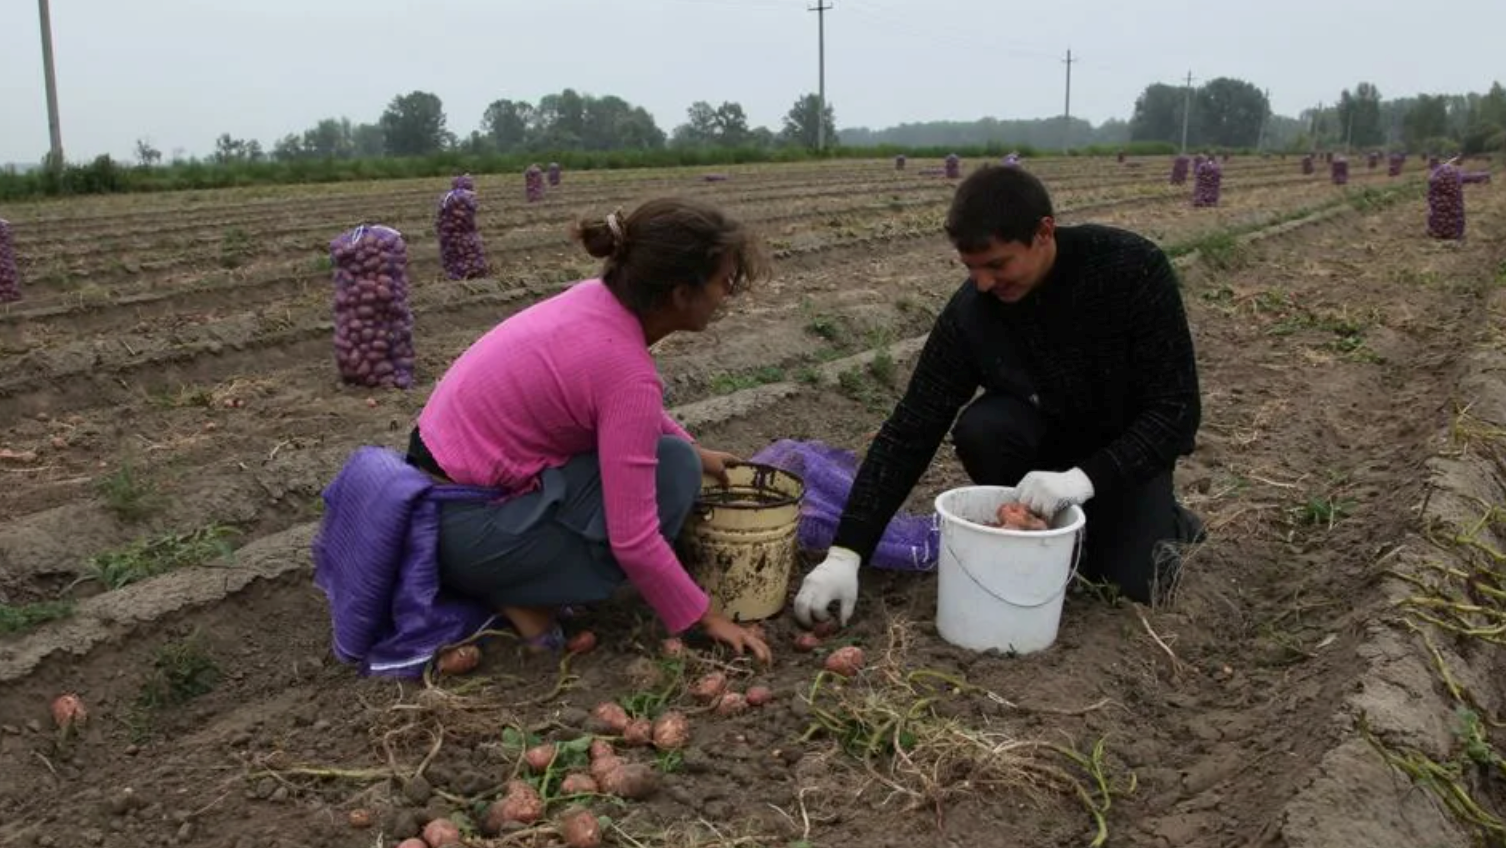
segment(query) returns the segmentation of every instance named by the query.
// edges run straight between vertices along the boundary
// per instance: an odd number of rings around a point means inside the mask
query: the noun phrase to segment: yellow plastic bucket
[[[762,620],[778,614],[784,606],[797,555],[797,533],[804,483],[797,475],[769,466],[745,464],[728,468],[729,486],[710,476],[703,477],[702,491],[678,541],[683,564],[711,598],[712,608],[736,621]]]

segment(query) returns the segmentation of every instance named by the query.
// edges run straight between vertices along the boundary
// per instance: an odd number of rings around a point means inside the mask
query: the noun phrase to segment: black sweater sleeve
[[[1175,271],[1163,251],[1150,246],[1135,280],[1126,280],[1124,290],[1136,293],[1127,299],[1128,363],[1132,389],[1127,401],[1128,427],[1111,442],[1085,459],[1079,466],[1093,484],[1096,496],[1143,483],[1173,466],[1177,457],[1191,451],[1201,415],[1198,377],[1193,343]]]
[[[959,301],[964,299],[965,289],[952,299],[938,317],[924,345],[903,398],[880,429],[858,471],[832,544],[855,551],[865,562],[874,551],[888,525],[927,468],[963,405],[971,399],[980,382],[978,367],[970,353],[959,325]]]

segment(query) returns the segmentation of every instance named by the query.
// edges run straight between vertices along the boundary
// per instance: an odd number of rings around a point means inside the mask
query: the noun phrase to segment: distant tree
[[[1342,91],[1338,108],[1338,122],[1340,130],[1353,146],[1360,148],[1368,148],[1383,144],[1385,140],[1385,130],[1382,122],[1381,97],[1376,87],[1368,82],[1360,82],[1353,94],[1347,89]]]
[[[157,165],[161,162],[162,156],[161,151],[156,148],[148,141],[144,139],[138,139],[135,144],[136,156],[139,163],[143,166],[149,167]]]
[[[675,128],[672,141],[676,146],[687,147],[715,146],[724,147],[737,147],[751,144],[754,136],[748,126],[746,114],[740,103],[727,101],[714,108],[707,101],[696,101],[687,110],[687,122]]]
[[[739,147],[749,143],[751,136],[745,112],[740,103],[725,101],[715,111],[715,121],[717,144],[726,147]],[[828,134],[835,144],[836,136],[833,124]]]
[[[549,94],[541,98],[534,113],[534,123],[531,142],[534,147],[550,150],[576,150],[584,148],[585,124],[585,101],[578,92],[568,88],[557,94]]]
[[[1486,95],[1480,98],[1472,121],[1464,137],[1464,152],[1475,153],[1500,150],[1506,150],[1506,91],[1499,82],[1495,82]]]
[[[482,119],[482,131],[488,136],[499,151],[510,152],[521,150],[527,144],[530,124],[532,123],[534,110],[531,104],[526,102],[502,99],[492,102],[486,109]]]
[[[305,131],[301,145],[305,155],[323,159],[349,158],[355,154],[355,145],[352,136],[353,129],[349,119],[340,119],[328,118],[318,122],[315,127]]]
[[[1411,149],[1420,150],[1435,140],[1448,137],[1448,107],[1447,98],[1443,96],[1419,95],[1414,103],[1403,119],[1403,134],[1406,145]]]
[[[362,158],[374,158],[382,156],[385,151],[385,136],[381,126],[374,124],[358,124],[352,130],[352,141],[354,148],[354,156]]]
[[[248,141],[234,138],[229,133],[222,133],[216,140],[213,160],[220,165],[248,160]]]
[[[302,139],[299,135],[290,133],[273,144],[272,159],[280,162],[293,161],[305,158],[305,153]]]
[[[1196,142],[1197,146],[1238,147],[1254,147],[1258,141],[1261,127],[1269,108],[1268,100],[1261,90],[1247,81],[1224,77],[1212,80],[1198,89],[1194,98],[1193,119],[1199,130]]]
[[[1179,144],[1182,137],[1183,114],[1186,103],[1185,89],[1161,83],[1155,83],[1148,86],[1136,100],[1130,124],[1130,141],[1158,141]],[[1189,143],[1196,143],[1193,139],[1189,138]]]
[[[814,149],[818,146],[820,127],[824,123],[827,146],[836,146],[839,142],[832,103],[827,102],[823,113],[820,96],[814,93],[805,95],[796,101],[784,118],[783,129],[781,137],[784,142]]]
[[[451,137],[448,133],[441,99],[435,94],[414,90],[408,94],[395,97],[380,118],[385,152],[393,156],[418,156],[430,154],[445,149]]]
[[[673,145],[680,147],[693,147],[708,146],[715,143],[717,127],[717,112],[707,101],[694,101],[687,110],[687,121],[673,129]]]
[[[621,98],[610,95],[595,98],[588,95],[583,98],[583,114],[581,142],[584,149],[601,151],[637,147],[649,147],[656,146],[652,138],[644,136],[641,122],[647,115]],[[662,145],[662,137],[657,144]]]

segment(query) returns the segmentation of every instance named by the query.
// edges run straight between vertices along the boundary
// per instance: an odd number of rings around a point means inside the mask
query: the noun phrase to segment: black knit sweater
[[[982,389],[1031,400],[1045,416],[1060,468],[1081,467],[1100,498],[1147,481],[1174,466],[1177,458],[1191,452],[1201,416],[1198,378],[1192,340],[1176,275],[1164,253],[1147,238],[1101,224],[1057,227],[1057,258],[1045,281],[1023,299],[1008,305],[964,282],[938,317],[924,347],[904,397],[881,428],[859,470],[833,542],[868,558],[887,526],[930,463],[961,409]]]

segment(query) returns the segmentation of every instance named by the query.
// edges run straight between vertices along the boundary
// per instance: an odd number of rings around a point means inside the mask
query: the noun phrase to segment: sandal
[[[566,641],[562,628],[557,620],[550,629],[534,637],[522,640],[527,650],[533,653],[558,653],[564,649]]]

